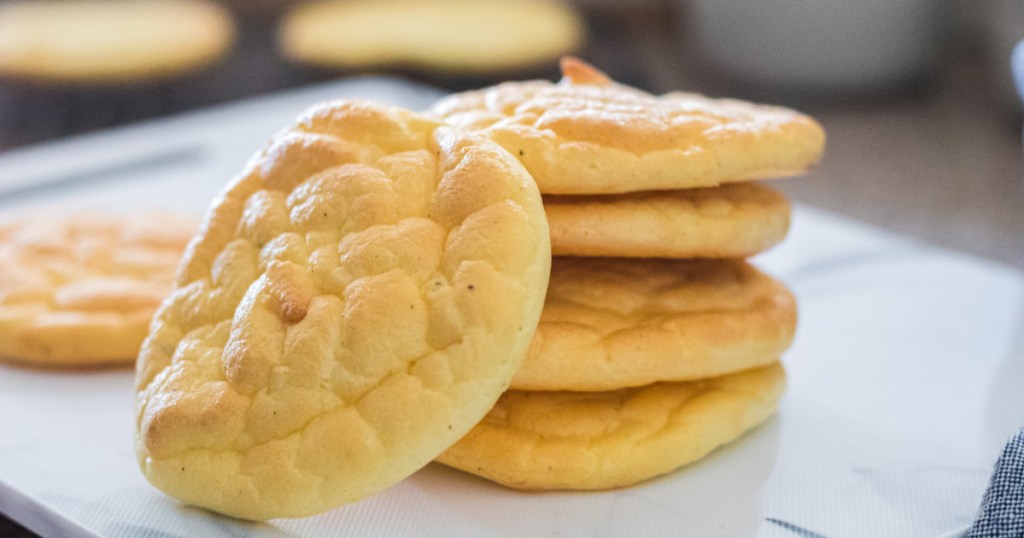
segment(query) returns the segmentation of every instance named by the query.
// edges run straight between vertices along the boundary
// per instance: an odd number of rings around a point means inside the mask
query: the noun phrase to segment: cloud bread
[[[580,256],[695,258],[744,258],[765,250],[783,240],[788,230],[790,215],[789,201],[780,192],[755,183],[740,183],[711,188],[659,191],[597,196],[545,195],[544,204],[552,236],[553,255]]]
[[[549,0],[396,0],[385,2],[367,0],[314,2],[299,6],[290,12],[281,26],[278,40],[285,55],[300,62],[327,67],[359,67],[400,64],[451,72],[490,72],[528,67],[552,60],[579,47],[583,40],[583,25],[575,13],[562,3]]]
[[[817,162],[824,148],[824,132],[820,125],[808,116],[783,108],[727,99],[713,99],[693,94],[675,93],[659,97],[613,82],[594,68],[570,57],[562,61],[563,79],[558,84],[545,81],[507,82],[490,88],[456,94],[437,102],[429,112],[458,127],[482,132],[519,158],[536,180],[543,194],[602,194],[715,186],[724,183],[789,176],[801,173]]]
[[[139,358],[137,373],[137,453],[142,470],[155,486],[182,500],[235,517],[258,520],[311,515],[372,494],[416,471],[469,430],[490,408],[519,367],[538,320],[549,271],[550,247],[539,193],[523,167],[500,148],[481,138],[453,131],[412,112],[361,102],[334,102],[312,109],[297,125],[279,135],[215,201],[198,238],[190,245],[174,291],[158,311]]]
[[[145,337],[150,319],[164,297],[171,290],[175,269],[188,241],[196,229],[196,223],[190,219],[170,215],[120,216],[81,213],[72,215],[15,218],[0,224],[0,359],[39,365],[79,366],[133,362]]]
[[[524,363],[510,388],[524,390],[602,391],[663,381],[682,381],[721,375],[773,362],[791,343],[796,325],[795,299],[785,287],[741,260],[685,260],[605,258],[555,258],[541,321]]]
[[[145,79],[176,74],[212,63],[227,53],[233,39],[233,23],[227,11],[219,5],[199,0],[101,0],[79,1],[47,0],[21,0],[0,5],[0,73],[38,80],[65,82],[100,82]]]
[[[687,382],[654,384],[642,387],[595,393],[510,391],[504,394],[488,415],[470,433],[436,459],[440,462],[510,487],[522,489],[605,489],[629,485],[670,472],[700,458],[766,420],[775,412],[786,382],[783,368],[777,362],[771,365],[717,378]]]

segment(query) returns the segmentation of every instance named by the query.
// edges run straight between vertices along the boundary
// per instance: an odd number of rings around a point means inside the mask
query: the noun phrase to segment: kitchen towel
[[[993,538],[1024,537],[1024,429],[1020,429],[1010,440],[996,464],[991,482],[983,498],[978,517],[967,534],[967,538]]]

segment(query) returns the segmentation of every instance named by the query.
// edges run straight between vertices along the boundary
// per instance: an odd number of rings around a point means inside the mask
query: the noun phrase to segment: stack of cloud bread
[[[491,412],[463,439],[443,453],[437,461],[518,489],[601,489],[631,484],[668,472],[700,458],[766,420],[775,411],[786,380],[778,358],[792,341],[796,320],[795,300],[787,289],[743,260],[783,240],[789,225],[789,204],[779,192],[749,181],[796,175],[818,162],[824,147],[824,131],[813,119],[788,109],[678,93],[658,97],[618,84],[579,60],[565,59],[561,83],[541,81],[509,83],[448,97],[433,106],[430,113],[461,129],[483,134],[520,159],[542,190],[555,258],[540,324],[523,365]]]
[[[231,516],[259,520],[315,514],[381,491],[435,459],[515,487],[589,489],[631,484],[693,461],[765,420],[774,411],[785,380],[778,359],[794,333],[795,307],[791,293],[741,259],[777,243],[787,230],[788,206],[780,195],[748,183],[718,188],[718,184],[799,173],[819,159],[824,136],[815,122],[793,111],[682,95],[656,97],[614,83],[579,61],[566,60],[564,82],[512,83],[443,100],[428,115],[363,101],[336,101],[315,106],[266,145],[213,201],[202,226],[187,247],[172,290],[155,313],[136,365],[136,456],[151,484],[181,500]]]

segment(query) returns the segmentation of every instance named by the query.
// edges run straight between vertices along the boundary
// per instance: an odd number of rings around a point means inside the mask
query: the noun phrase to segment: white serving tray
[[[44,536],[161,537],[226,536],[673,536],[934,537],[961,528],[973,519],[997,454],[1010,434],[1024,425],[1024,273],[937,249],[797,205],[791,235],[785,244],[756,259],[759,265],[791,285],[800,301],[800,322],[796,342],[784,358],[791,379],[778,416],[735,443],[682,470],[635,487],[601,493],[521,493],[433,464],[396,486],[367,500],[312,518],[255,524],[236,521],[183,505],[151,488],[137,469],[133,452],[133,373],[127,370],[75,372],[29,370],[0,364],[0,511]],[[0,156],[0,218],[21,211],[60,212],[78,208],[129,211],[160,209],[202,214],[211,198],[265,140],[308,105],[327,98],[361,97],[421,108],[437,97],[437,92],[391,78],[342,81],[135,127],[54,143]]]

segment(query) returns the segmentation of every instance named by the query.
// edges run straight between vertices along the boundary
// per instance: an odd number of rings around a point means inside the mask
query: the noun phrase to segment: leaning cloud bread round
[[[464,435],[491,408],[519,366],[538,321],[550,266],[548,231],[537,187],[517,161],[487,140],[454,131],[409,111],[359,102],[335,102],[314,108],[258,155],[215,201],[199,234],[188,249],[175,289],[158,311],[137,363],[137,452],[142,471],[156,487],[184,501],[239,518],[259,520],[315,514],[373,494],[411,474]]]

